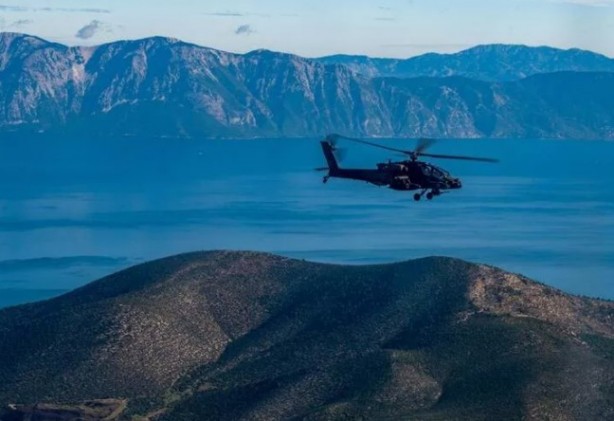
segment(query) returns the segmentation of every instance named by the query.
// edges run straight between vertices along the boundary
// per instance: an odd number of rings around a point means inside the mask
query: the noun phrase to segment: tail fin
[[[339,168],[337,161],[334,154],[334,149],[330,142],[324,139],[321,143],[322,149],[329,168],[329,173],[333,173],[340,169]]]

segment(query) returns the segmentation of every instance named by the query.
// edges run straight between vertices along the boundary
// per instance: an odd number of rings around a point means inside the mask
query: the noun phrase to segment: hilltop
[[[339,419],[611,419],[614,415],[614,302],[576,297],[496,268],[443,257],[433,257],[386,265],[348,266],[313,263],[261,253],[220,251],[185,254],[142,264],[97,281],[52,300],[0,310],[0,403],[17,405],[2,418],[47,411],[77,414],[96,410],[115,419],[129,419],[136,415],[161,420],[194,419],[293,419],[316,420]]]

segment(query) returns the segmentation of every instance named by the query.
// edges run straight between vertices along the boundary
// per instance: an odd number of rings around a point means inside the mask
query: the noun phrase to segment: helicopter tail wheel
[[[416,201],[420,201],[421,197],[421,194],[417,193],[415,193],[413,197],[414,200]]]
[[[430,192],[426,194],[426,198],[429,200],[432,200],[434,196],[434,193],[432,192]]]

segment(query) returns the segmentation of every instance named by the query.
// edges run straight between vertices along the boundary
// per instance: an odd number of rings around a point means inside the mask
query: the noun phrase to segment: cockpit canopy
[[[424,162],[420,163],[420,168],[423,175],[429,177],[433,177],[438,179],[442,179],[449,178],[450,174],[446,171],[434,165]]]

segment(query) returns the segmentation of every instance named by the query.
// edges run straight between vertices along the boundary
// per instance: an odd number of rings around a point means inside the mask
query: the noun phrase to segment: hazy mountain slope
[[[77,402],[103,398],[129,398],[123,417],[151,414],[163,419],[336,419],[416,417],[422,419],[604,419],[614,416],[614,303],[574,297],[500,270],[446,258],[429,258],[388,265],[346,266],[318,264],[257,253],[237,252],[210,252],[182,255],[140,265],[98,281],[54,300],[0,310],[0,402],[30,404],[37,402]]]
[[[451,54],[430,53],[406,59],[373,58],[364,56],[338,55],[324,57],[317,59],[320,63],[345,65],[357,73],[373,77],[436,77],[459,76],[488,81],[513,81],[537,74],[566,71],[589,72],[614,72],[614,59],[593,52],[577,49],[564,50],[550,47],[531,47],[520,45],[491,44],[478,46]]]
[[[381,114],[375,99],[376,95],[367,79],[355,76],[343,66],[327,66],[296,56],[263,50],[247,53],[243,58],[241,70],[242,81],[259,103],[264,105],[269,112],[270,124],[277,133],[284,133],[288,135],[299,136],[303,133],[321,133],[338,127],[342,131],[365,130],[364,123],[369,114]]]
[[[84,92],[78,73],[80,58],[77,49],[70,49],[61,45],[47,42],[35,37],[9,33],[0,33],[0,126],[11,126],[34,125],[42,127],[65,124],[69,115],[80,107],[75,102]]]
[[[342,65],[329,65],[296,56],[261,50],[243,55],[232,54],[160,37],[133,41],[123,41],[90,48],[66,47],[23,35],[4,33],[0,35],[0,131],[38,131],[86,136],[259,137],[295,137],[318,136],[328,132],[340,132],[348,135],[371,136],[614,138],[614,98],[603,94],[614,91],[614,73],[578,72],[554,73],[509,83],[486,82],[457,77],[445,78],[371,78],[359,75]]]
[[[373,79],[377,91],[383,99],[381,103],[390,119],[385,120],[390,130],[398,135],[414,137],[421,133],[427,136],[460,137],[569,138],[614,138],[614,96],[610,95],[614,88],[614,73],[595,73],[561,72],[534,76],[516,82],[490,83],[457,77],[400,79],[390,78]]]

